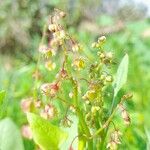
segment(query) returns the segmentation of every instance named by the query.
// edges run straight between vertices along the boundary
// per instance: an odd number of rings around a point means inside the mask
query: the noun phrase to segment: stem
[[[78,96],[78,89],[77,82],[73,80],[73,79],[72,77],[72,81],[74,85],[74,103],[75,105],[78,109],[77,113],[79,117],[79,126],[78,124],[79,128],[81,125],[82,131],[83,133],[81,134],[85,133],[89,138],[91,135],[89,129],[87,126],[87,125],[83,116],[83,113],[79,107]],[[93,142],[91,138],[88,142],[88,148],[89,150],[93,150]],[[79,131],[80,133],[80,130]],[[79,142],[80,144],[80,141]]]
[[[112,105],[111,103],[110,115],[112,112],[114,107],[115,101],[115,96],[113,96]]]
[[[102,127],[96,131],[97,132],[90,137],[93,138],[97,136],[98,134],[99,136],[99,133],[103,131],[109,124],[114,116],[115,113],[118,107],[116,107],[113,111],[111,115]]]

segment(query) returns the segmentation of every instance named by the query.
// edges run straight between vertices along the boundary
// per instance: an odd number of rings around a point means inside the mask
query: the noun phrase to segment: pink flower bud
[[[21,129],[21,132],[22,136],[28,139],[32,139],[32,132],[29,126],[30,125],[23,125]]]
[[[23,99],[21,102],[21,108],[24,113],[30,112],[32,103],[32,100],[33,102],[32,98],[26,98],[28,99]]]

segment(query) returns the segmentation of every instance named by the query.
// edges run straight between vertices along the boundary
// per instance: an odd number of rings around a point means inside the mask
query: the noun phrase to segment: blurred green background
[[[126,52],[129,54],[130,59],[128,81],[123,91],[129,91],[133,93],[133,99],[127,103],[127,108],[131,116],[132,123],[129,128],[125,129],[123,137],[123,143],[120,147],[120,149],[139,150],[137,149],[144,150],[150,148],[150,90],[150,18],[147,14],[148,4],[150,7],[150,2],[145,4],[129,1],[123,5],[120,0],[75,0],[33,0],[35,1],[27,0],[2,0],[0,3],[0,90],[6,90],[6,96],[0,114],[1,119],[7,116],[11,118],[16,123],[19,128],[26,122],[25,115],[21,112],[20,105],[20,100],[25,97],[31,94],[31,90],[33,85],[32,80],[32,73],[34,72],[36,64],[38,52],[38,48],[42,33],[43,26],[54,8],[59,8],[67,12],[66,27],[73,36],[84,45],[86,54],[92,56],[90,45],[98,36],[105,35],[107,38],[107,43],[105,49],[111,50],[115,53],[117,65]],[[24,139],[24,145],[26,150],[34,150],[34,142]]]

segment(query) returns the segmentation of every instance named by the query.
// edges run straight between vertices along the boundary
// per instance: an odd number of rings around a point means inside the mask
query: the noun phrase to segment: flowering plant
[[[118,128],[116,128],[113,118],[118,110],[120,110],[122,119],[124,120],[125,125],[130,125],[130,117],[124,105],[124,101],[132,97],[131,93],[123,95],[121,99],[117,102],[116,100],[118,93],[126,81],[128,69],[128,56],[126,53],[119,66],[115,79],[113,77],[111,70],[112,67],[115,62],[113,53],[104,51],[104,45],[106,41],[106,37],[102,36],[98,38],[97,42],[92,43],[92,47],[96,55],[94,60],[92,60],[84,54],[84,48],[69,35],[61,24],[61,19],[67,15],[63,11],[56,9],[50,18],[48,23],[44,29],[42,40],[39,47],[40,54],[36,70],[34,74],[35,82],[35,86],[33,92],[33,97],[23,100],[21,104],[22,110],[26,113],[32,134],[29,134],[29,129],[24,127],[28,132],[24,136],[32,138],[41,150],[62,149],[64,143],[68,140],[70,132],[66,133],[65,128],[70,128],[75,123],[70,116],[75,116],[78,118],[77,133],[66,148],[67,149],[77,149],[74,145],[75,139],[78,139],[78,150],[86,149],[90,150],[108,148],[114,150],[121,143],[120,139],[121,133]],[[41,72],[39,68],[39,64],[44,61],[48,76],[53,80],[54,81],[43,83],[38,87],[38,80],[41,80]],[[112,123],[114,125],[114,129],[109,133],[109,127]],[[51,77],[52,72],[56,72],[55,77]],[[108,143],[106,139],[107,135],[110,137]]]

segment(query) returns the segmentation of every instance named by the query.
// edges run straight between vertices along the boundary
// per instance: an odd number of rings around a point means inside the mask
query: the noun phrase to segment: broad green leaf
[[[27,118],[31,128],[33,136],[33,138],[37,145],[43,150],[58,150],[63,142],[67,139],[67,134],[58,127],[53,125],[48,121],[32,113],[27,113]]]
[[[127,53],[123,58],[118,68],[116,76],[114,83],[114,97],[115,97],[125,83],[126,83],[128,71],[128,67],[129,59]]]
[[[7,118],[0,121],[0,150],[24,150],[23,142],[21,137],[20,132],[17,127],[13,122],[11,119]]]
[[[3,90],[1,91],[0,92],[0,106],[1,106],[5,97],[5,91]]]

